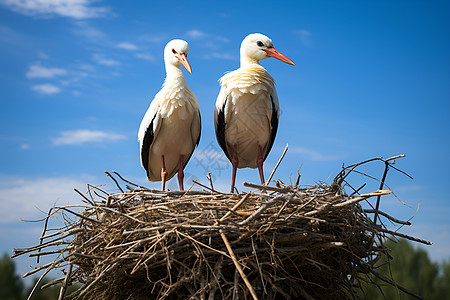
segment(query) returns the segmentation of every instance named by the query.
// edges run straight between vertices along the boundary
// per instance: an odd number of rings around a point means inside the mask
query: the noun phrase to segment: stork
[[[191,67],[186,57],[189,51],[188,43],[184,40],[174,39],[165,46],[164,53],[166,76],[162,89],[156,94],[140,125],[138,135],[141,163],[147,173],[147,180],[152,181],[162,181],[162,190],[165,190],[165,183],[178,172],[178,181],[180,190],[184,190],[183,183],[184,173],[183,171],[200,139],[201,127],[201,120],[199,102],[194,93],[188,87],[181,68],[181,64],[192,74]]]
[[[216,102],[214,120],[216,137],[220,146],[231,163],[233,168],[232,172],[231,193],[234,191],[237,168],[258,168],[261,183],[265,185],[263,169],[263,164],[271,149],[277,132],[279,117],[279,105],[273,77],[259,64],[259,61],[271,57],[278,59],[288,64],[295,65],[293,61],[275,49],[271,39],[264,35],[257,33],[247,35],[242,42],[240,50],[240,68],[226,74],[220,78],[221,88]]]

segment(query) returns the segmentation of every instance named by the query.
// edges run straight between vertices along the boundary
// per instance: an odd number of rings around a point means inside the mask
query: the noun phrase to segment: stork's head
[[[261,60],[271,57],[278,59],[288,64],[295,65],[294,62],[274,48],[273,49],[273,44],[271,39],[264,35],[259,33],[254,33],[247,36],[242,42],[240,50],[241,60],[241,64],[252,63],[257,63]]]
[[[169,42],[166,46],[164,50],[164,58],[166,63],[180,68],[182,64],[191,74],[192,72],[191,67],[187,59],[187,56],[189,51],[189,47],[187,42],[183,40],[179,39],[174,39]]]

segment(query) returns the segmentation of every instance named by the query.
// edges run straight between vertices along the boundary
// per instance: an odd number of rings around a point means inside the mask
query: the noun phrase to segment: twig
[[[261,185],[252,183],[244,182],[243,181],[243,185],[247,187],[260,189],[261,190],[275,191],[281,193],[286,193],[291,191],[293,190],[289,187],[290,188],[281,188],[269,186]]]
[[[79,189],[74,188],[74,191],[78,194],[84,199],[86,200],[86,202],[93,206],[95,206],[95,203],[93,202],[78,190]]]
[[[48,263],[44,265],[37,267],[34,269],[26,273],[22,276],[24,278],[37,272],[43,269],[45,269],[52,265],[53,265],[54,262],[49,262],[51,263]]]
[[[188,235],[181,232],[177,231],[177,233],[194,242],[195,243],[200,245],[206,248],[216,252],[220,254],[229,258],[231,258],[225,252],[215,249],[193,238]],[[220,231],[222,230],[221,228]]]
[[[333,205],[335,207],[341,207],[352,204],[356,203],[374,196],[381,197],[382,195],[386,195],[391,193],[391,191],[389,190],[378,190],[371,193],[366,194],[362,194],[359,196],[353,199],[348,200],[344,202],[343,202]]]
[[[384,171],[380,184],[379,190],[382,190],[385,183],[386,177],[389,170],[389,165],[390,165],[388,160],[386,160],[385,163],[385,167]],[[380,194],[377,198],[375,209],[374,217],[373,221],[375,225],[377,222],[379,208],[380,204],[381,196]]]
[[[433,243],[429,241],[424,240],[417,238],[401,233],[389,230],[383,228],[379,228],[378,231],[390,234],[404,238],[417,242],[428,245],[432,245]]]
[[[226,236],[222,230],[219,230],[221,236],[229,253],[234,264],[239,273],[244,281],[244,282],[249,290],[254,300],[258,299],[256,294],[252,286],[247,277],[243,271],[236,257]]]
[[[405,221],[399,220],[382,211],[378,211],[378,214],[383,216],[396,223],[404,225],[411,225],[411,223],[409,221]],[[373,209],[364,209],[364,212],[369,213],[373,213],[376,211]]]
[[[214,190],[213,181],[212,182],[211,172],[208,172],[208,174],[206,176],[209,181],[210,185],[211,185],[211,189]]]
[[[219,194],[225,194],[223,193],[222,193],[218,191],[213,189],[214,188],[207,187],[207,186],[202,184],[195,180],[192,180],[194,183],[198,185],[211,191],[212,192]]]
[[[282,195],[280,195],[268,201],[263,203],[255,212],[246,219],[238,224],[239,226],[243,226],[250,222],[251,221],[256,218],[265,210],[269,207],[278,202],[286,199],[286,196]]]
[[[45,276],[47,275],[50,270],[54,268],[57,264],[57,262],[55,261],[51,263],[51,264],[46,270],[40,277],[36,282],[28,297],[27,296],[27,300],[30,300],[34,293],[36,289]]]
[[[71,263],[70,262],[67,273],[63,282],[61,286],[59,295],[58,300],[63,300],[67,287],[70,277],[71,277],[73,264]]]
[[[238,208],[248,199],[251,194],[250,192],[243,197],[222,217],[221,218],[218,222],[215,223],[215,225],[217,225],[224,221],[227,218]]]
[[[115,183],[118,189],[123,193],[125,192],[123,190],[117,181],[108,171],[104,171],[105,175],[106,173],[108,177],[109,176]]]
[[[426,299],[422,297],[397,284],[393,281],[388,278],[387,278],[380,274],[375,270],[374,269],[370,269],[370,272],[378,278],[387,283],[391,285],[396,287],[407,294],[411,296],[421,300],[425,300]]]
[[[269,177],[268,179],[265,183],[265,185],[268,185],[270,182],[275,172],[280,164],[286,153],[288,149],[288,144],[286,144],[286,146],[280,158],[272,171],[272,172]]]
[[[112,171],[112,173],[116,175],[123,181],[127,183],[140,188],[145,190],[149,190],[148,188],[141,185],[136,184],[125,179],[117,172],[116,171]]]

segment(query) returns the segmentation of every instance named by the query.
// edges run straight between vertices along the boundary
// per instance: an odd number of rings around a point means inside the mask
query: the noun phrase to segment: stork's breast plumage
[[[273,128],[271,124],[271,120],[274,107],[270,97],[274,91],[274,83],[273,79],[263,67],[256,65],[242,68],[224,75],[221,79],[224,99],[219,99],[227,102],[224,106],[225,126],[225,140],[228,153],[232,153],[234,144],[237,148],[239,163],[238,168],[247,167],[256,168],[257,150],[258,146],[262,146],[263,152],[268,148]],[[219,102],[216,107],[220,107]]]
[[[191,116],[197,111],[199,111],[199,104],[197,99],[195,95],[187,88],[170,87],[168,88],[164,87],[161,92],[156,95],[155,98],[159,103],[159,109],[161,114],[163,118],[169,118],[174,113],[178,114],[177,119],[185,120]]]

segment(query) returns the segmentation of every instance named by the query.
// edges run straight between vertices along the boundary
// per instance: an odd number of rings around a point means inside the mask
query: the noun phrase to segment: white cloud
[[[136,54],[136,57],[142,59],[149,61],[154,61],[156,60],[154,56],[147,52],[148,53],[142,53]]]
[[[36,65],[31,65],[29,69],[26,74],[26,77],[31,79],[32,78],[52,78],[58,75],[66,75],[67,71],[65,69],[59,68],[49,68],[43,67],[38,64],[34,64]]]
[[[16,43],[15,41],[19,40],[18,36],[19,35],[10,28],[0,24],[0,41],[11,44],[15,44]]]
[[[202,57],[205,59],[211,60],[212,59],[220,59],[236,61],[239,60],[239,57],[228,53],[216,52],[211,52],[213,53],[206,54]]]
[[[299,146],[295,146],[289,148],[288,152],[292,154],[299,154],[304,155],[315,161],[319,161],[336,160],[340,158],[338,155],[329,155],[321,153],[315,150],[306,148]]]
[[[116,60],[103,57],[103,56],[96,54],[93,57],[96,62],[102,65],[111,66],[116,66],[120,65],[120,62]]]
[[[299,35],[300,41],[304,44],[302,45],[308,46],[308,47],[312,45],[311,36],[312,38],[312,33],[309,31],[304,29],[300,29],[300,30],[295,31],[295,33],[298,37]]]
[[[21,144],[20,147],[21,150],[26,150],[30,148],[30,145],[28,144]]]
[[[149,34],[140,35],[138,38],[139,41],[145,43],[160,43],[166,41],[168,42],[170,39],[171,35],[166,33],[159,33],[161,34],[157,34],[147,35]]]
[[[78,145],[86,143],[110,142],[127,139],[124,135],[109,133],[101,131],[87,130],[75,130],[71,131],[65,131],[61,132],[59,137],[51,138],[53,145]]]
[[[51,16],[49,17],[57,16],[80,19],[103,17],[110,13],[110,9],[108,7],[96,6],[90,6],[95,1],[89,0],[0,0],[0,3],[6,6],[12,10],[23,15],[36,16]]]
[[[139,47],[134,44],[127,42],[123,42],[118,44],[117,43],[116,47],[121,49],[128,50],[137,50],[138,48]]]
[[[47,54],[41,51],[39,51],[37,55],[40,59],[44,59],[45,60],[49,58]]]
[[[424,189],[424,187],[420,185],[410,184],[411,185],[407,185],[397,186],[392,189],[397,192],[415,192],[420,191]]]
[[[89,64],[82,64],[78,66],[78,68],[85,71],[94,72],[95,70],[93,66]]]
[[[194,39],[199,38],[207,37],[209,35],[199,30],[195,29],[194,29],[189,31],[185,34],[189,37]]]
[[[1,182],[0,187],[0,223],[16,222],[22,219],[36,219],[44,216],[39,210],[47,212],[55,203],[59,205],[75,204],[79,204],[81,197],[72,190],[77,187],[82,192],[86,184],[79,179],[67,178],[68,177],[50,178],[26,179],[4,175],[0,175]]]
[[[73,30],[74,33],[81,36],[91,40],[95,42],[103,41],[105,37],[105,33],[98,29],[90,25],[88,22],[84,21],[79,21],[75,22],[76,27]]]
[[[50,84],[46,83],[48,84],[44,84],[36,85],[32,86],[31,89],[37,92],[45,94],[55,94],[61,92],[61,89],[57,86]]]
[[[223,43],[228,43],[229,39],[223,36],[218,35],[214,34],[210,34],[196,29],[194,29],[187,31],[186,34],[189,38],[194,39],[203,39],[207,38],[208,40],[209,41],[201,46],[209,48],[213,48],[215,49],[220,47],[215,45],[214,44],[218,42]]]

